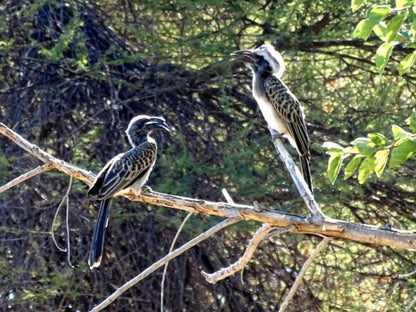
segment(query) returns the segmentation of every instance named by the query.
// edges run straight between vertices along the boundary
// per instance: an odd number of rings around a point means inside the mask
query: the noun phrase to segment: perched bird
[[[298,100],[281,79],[285,69],[283,58],[270,44],[265,44],[256,49],[239,51],[231,53],[237,58],[235,60],[243,62],[253,73],[252,92],[269,127],[273,129],[288,139],[290,143],[297,151],[299,155],[302,173],[305,181],[312,193],[313,190],[309,163],[310,159],[309,140],[304,115],[303,108]]]
[[[88,192],[100,205],[98,216],[94,231],[89,257],[88,263],[91,269],[99,267],[102,259],[105,230],[107,227],[112,198],[116,193],[125,188],[132,187],[135,193],[140,193],[143,185],[145,184],[151,172],[156,160],[157,150],[157,146],[156,142],[150,135],[153,130],[161,129],[170,132],[170,129],[163,118],[144,115],[140,115],[133,118],[130,122],[126,132],[129,141],[132,147],[129,151],[120,154],[111,159],[98,174]]]

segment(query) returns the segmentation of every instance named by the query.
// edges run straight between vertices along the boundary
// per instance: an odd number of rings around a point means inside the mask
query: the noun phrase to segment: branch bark
[[[250,241],[243,255],[239,260],[225,268],[223,268],[215,272],[210,274],[202,271],[203,276],[205,277],[208,282],[214,284],[223,279],[234,274],[238,271],[242,270],[246,264],[250,261],[257,247],[267,234],[276,229],[268,224],[263,224],[263,226],[258,229]],[[290,230],[290,227],[279,228],[279,234]]]

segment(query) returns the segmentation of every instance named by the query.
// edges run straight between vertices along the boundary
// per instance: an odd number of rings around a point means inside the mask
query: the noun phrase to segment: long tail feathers
[[[305,181],[309,187],[310,190],[313,195],[313,189],[311,173],[309,163],[309,158],[305,156],[300,156],[300,161],[302,173]]]
[[[96,224],[93,235],[89,257],[88,262],[91,270],[100,266],[103,253],[104,240],[105,232],[108,222],[109,213],[111,205],[111,198],[100,202],[100,206]]]

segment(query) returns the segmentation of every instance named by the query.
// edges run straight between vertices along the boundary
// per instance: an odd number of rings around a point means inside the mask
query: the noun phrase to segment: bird
[[[112,201],[115,194],[121,190],[131,187],[136,194],[140,194],[155,164],[157,152],[157,146],[156,141],[149,135],[155,130],[166,130],[169,134],[171,130],[164,118],[155,116],[139,115],[130,120],[126,133],[131,149],[112,158],[102,169],[96,177],[88,191],[88,195],[94,199],[99,206],[99,211],[94,230],[88,262],[89,266],[91,270],[100,266],[103,253],[105,231],[108,225],[109,213]]]
[[[295,96],[281,79],[285,70],[285,65],[281,54],[270,44],[264,44],[261,46],[251,50],[242,50],[231,53],[235,61],[243,62],[252,72],[253,76],[252,83],[252,93],[269,127],[277,132],[282,136],[288,139],[291,145],[297,150],[300,160],[302,174],[311,192],[313,192],[312,180],[310,168],[310,157],[309,140],[303,107]]]

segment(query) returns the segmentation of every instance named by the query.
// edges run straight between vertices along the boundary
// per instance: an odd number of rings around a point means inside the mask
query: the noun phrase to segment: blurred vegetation
[[[29,140],[58,157],[96,173],[110,157],[128,148],[124,131],[131,117],[143,113],[161,115],[176,129],[170,137],[156,134],[160,146],[158,161],[147,185],[158,191],[213,200],[222,200],[220,189],[226,187],[236,202],[251,203],[256,200],[262,204],[293,213],[306,214],[305,208],[275,153],[265,124],[251,95],[251,75],[244,67],[230,62],[229,53],[237,49],[254,47],[269,41],[282,53],[287,65],[284,81],[304,104],[312,146],[312,167],[316,198],[328,216],[381,226],[389,224],[402,229],[415,230],[415,157],[396,168],[387,168],[380,178],[370,174],[362,185],[356,179],[329,181],[326,176],[328,158],[323,143],[329,140],[345,147],[357,137],[365,137],[369,133],[382,133],[387,137],[393,124],[406,128],[406,120],[415,110],[415,72],[412,66],[401,77],[396,69],[409,50],[401,44],[397,44],[381,76],[373,59],[381,42],[378,34],[370,33],[366,41],[352,38],[355,28],[371,8],[366,4],[354,13],[342,0],[252,1],[143,1],[9,0],[0,5],[0,120]],[[36,177],[0,195],[0,311],[86,311],[110,294],[121,284],[166,254],[184,213],[164,208],[152,207],[120,198],[115,201],[106,240],[105,258],[99,270],[89,271],[86,262],[96,211],[86,196],[87,187],[76,180],[70,195],[70,227],[73,269],[67,264],[66,255],[54,246],[50,233],[53,216],[68,186],[69,178],[57,171]],[[212,272],[236,260],[259,224],[245,222],[232,227],[181,256],[170,264],[165,289],[165,311],[275,311],[284,299],[305,260],[320,240],[312,236],[287,234],[263,242],[240,278],[239,274],[215,285],[208,284],[200,274],[201,269]],[[317,259],[308,272],[290,307],[289,311],[403,311],[415,297],[415,278],[398,276],[413,270],[416,262],[412,252],[335,240]],[[112,311],[159,311],[161,272],[157,272],[130,290],[111,306]],[[0,182],[4,183],[36,166],[40,163],[5,138],[0,137]],[[180,245],[219,220],[208,216],[193,216],[179,240]],[[59,242],[64,245],[65,229],[62,211],[56,234]]]

